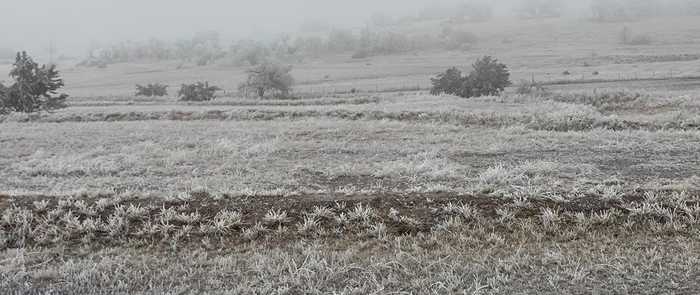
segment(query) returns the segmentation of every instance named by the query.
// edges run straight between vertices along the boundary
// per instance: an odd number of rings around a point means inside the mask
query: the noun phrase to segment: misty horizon
[[[351,3],[343,1],[301,0],[286,1],[266,0],[253,2],[247,1],[229,1],[207,0],[183,3],[161,0],[144,2],[132,0],[120,1],[96,1],[74,0],[57,2],[51,1],[30,0],[8,8],[0,22],[3,38],[0,42],[0,48],[10,48],[16,50],[44,50],[50,43],[73,54],[84,54],[89,45],[95,43],[100,45],[124,41],[136,41],[154,38],[169,40],[188,38],[201,31],[218,31],[224,39],[255,38],[296,31],[304,22],[320,22],[342,27],[358,25],[366,21],[370,13],[366,13],[363,3],[372,6],[376,11],[393,12],[397,15],[409,13],[411,9],[416,10],[427,1],[415,1],[413,6],[397,0],[371,1],[362,0]],[[27,5],[36,9],[26,9]]]
[[[590,4],[592,0],[579,1],[567,0],[508,0],[496,1],[474,0],[443,0],[439,1],[417,0],[406,1],[394,0],[371,1],[367,0],[351,1],[295,0],[231,1],[205,0],[196,2],[177,2],[158,0],[145,2],[133,0],[117,1],[98,1],[78,0],[60,1],[29,0],[17,5],[6,6],[4,16],[0,20],[3,37],[0,41],[0,49],[18,51],[27,50],[40,57],[46,57],[52,49],[54,54],[75,57],[85,57],[90,49],[108,46],[127,41],[138,42],[155,39],[169,42],[189,38],[200,32],[217,32],[224,44],[241,39],[262,40],[271,39],[283,34],[295,34],[306,24],[318,23],[330,28],[358,28],[368,23],[373,16],[382,15],[394,20],[407,17],[415,17],[434,9],[468,3],[487,4],[495,17],[512,17],[518,9],[526,3],[551,2],[559,6],[561,17],[591,17]],[[655,2],[669,6],[681,3],[692,3],[685,0],[660,0]]]

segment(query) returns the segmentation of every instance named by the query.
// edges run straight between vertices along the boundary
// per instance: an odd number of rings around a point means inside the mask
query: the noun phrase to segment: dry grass
[[[600,104],[611,96],[603,93],[593,97],[555,94],[551,97],[510,97],[465,100],[449,97],[385,95],[377,104],[355,106],[349,111],[347,106],[268,106],[265,111],[240,106],[226,112],[196,111],[197,108],[217,108],[213,106],[185,106],[191,113],[169,111],[166,116],[179,113],[177,120],[154,118],[147,121],[132,121],[127,117],[158,114],[150,111],[124,113],[126,117],[113,122],[104,119],[105,114],[77,108],[44,115],[32,122],[2,123],[6,128],[0,136],[0,147],[4,152],[0,159],[1,190],[13,194],[34,193],[56,195],[80,191],[155,192],[168,195],[201,187],[222,193],[249,194],[308,192],[445,191],[465,191],[503,184],[531,189],[543,186],[567,192],[577,187],[575,181],[599,183],[613,176],[620,177],[630,189],[636,186],[667,186],[681,183],[699,174],[695,150],[700,137],[692,110],[694,102],[687,98],[661,98],[616,93],[617,101]],[[80,116],[82,122],[70,122],[66,117]],[[91,117],[99,116],[98,122],[89,122]],[[594,108],[602,105],[606,114]],[[499,169],[513,175],[499,175]]]
[[[687,293],[697,289],[695,279],[700,261],[697,257],[700,210],[697,196],[649,192],[644,199],[619,209],[611,208],[589,213],[584,209],[555,203],[543,204],[539,212],[515,207],[515,203],[502,203],[494,212],[480,204],[432,203],[433,213],[426,219],[410,216],[410,209],[394,210],[386,214],[363,203],[314,208],[317,218],[303,217],[296,212],[273,210],[261,217],[263,224],[226,208],[211,218],[191,218],[191,206],[149,207],[147,215],[135,205],[116,204],[110,213],[96,219],[74,213],[79,201],[37,210],[14,207],[5,209],[1,223],[6,245],[15,245],[0,252],[0,286],[9,293],[53,291],[87,293],[149,293],[198,291],[217,294],[232,293],[279,293],[340,294],[405,292],[416,293],[538,293],[552,294],[588,292],[650,294],[669,292]],[[422,223],[433,224],[432,229],[409,235],[397,234],[396,229],[410,227],[424,228]],[[247,242],[232,247],[231,241],[239,238]],[[57,246],[35,248],[40,241]]]
[[[700,205],[700,163],[697,158],[700,122],[695,81],[644,81],[548,86],[547,93],[466,99],[430,96],[420,92],[342,95],[294,100],[262,101],[229,97],[209,103],[186,104],[164,99],[138,100],[128,96],[134,84],[152,80],[177,83],[197,77],[225,87],[236,84],[242,69],[221,67],[175,70],[163,65],[115,65],[107,69],[69,69],[64,73],[77,97],[69,108],[50,114],[0,116],[0,289],[5,293],[118,293],[141,294],[182,293],[233,294],[582,294],[690,294],[697,293]],[[492,36],[479,44],[512,66],[515,80],[535,76],[553,80],[565,69],[577,75],[600,70],[599,79],[615,79],[616,74],[676,70],[677,75],[698,74],[693,58],[679,59],[678,44],[697,23],[682,19],[637,22],[639,31],[655,26],[658,43],[642,48],[619,48],[612,35],[592,34],[615,24],[569,23],[554,20],[505,22],[497,32],[488,24],[473,24],[469,30]],[[362,91],[418,85],[434,73],[482,53],[476,51],[470,54],[437,52],[375,58],[368,62],[350,62],[343,56],[296,67],[300,90],[358,88]],[[538,57],[512,50],[516,46],[549,50]],[[560,34],[559,47],[543,41]],[[617,58],[623,61],[606,67],[602,62]],[[581,61],[601,63],[582,66]],[[686,42],[685,51],[696,46]]]

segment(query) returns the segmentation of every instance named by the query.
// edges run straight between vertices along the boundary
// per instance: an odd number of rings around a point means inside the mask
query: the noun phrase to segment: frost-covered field
[[[700,215],[698,145],[700,138],[697,100],[692,96],[665,96],[652,92],[609,92],[593,94],[560,92],[535,96],[508,94],[498,97],[466,100],[448,96],[436,97],[414,92],[348,96],[292,101],[251,101],[230,99],[196,105],[147,103],[74,106],[54,113],[31,116],[13,114],[2,118],[0,173],[3,253],[0,283],[4,289],[19,292],[37,290],[139,292],[185,292],[191,288],[216,293],[326,293],[364,293],[398,291],[421,293],[481,292],[492,293],[530,292],[553,293],[589,290],[652,293],[663,290],[693,290],[699,264],[696,255]]]
[[[700,288],[700,97],[697,19],[680,17],[643,20],[628,24],[635,32],[653,34],[655,42],[646,46],[619,45],[617,33],[623,24],[551,19],[510,21],[492,29],[488,22],[464,25],[484,38],[469,52],[422,52],[355,60],[346,55],[321,58],[294,66],[297,100],[239,98],[234,90],[244,78],[244,69],[223,65],[178,68],[178,63],[111,64],[105,69],[60,67],[66,79],[69,107],[49,113],[0,115],[0,293],[259,294],[695,294]],[[492,54],[510,66],[514,81],[533,78],[546,84],[546,91],[519,95],[513,86],[499,97],[465,98],[427,95],[426,88],[432,75],[454,65],[464,66],[483,54]],[[208,80],[224,89],[213,102],[185,103],[172,97],[154,98],[133,97],[135,83],[179,83]]]

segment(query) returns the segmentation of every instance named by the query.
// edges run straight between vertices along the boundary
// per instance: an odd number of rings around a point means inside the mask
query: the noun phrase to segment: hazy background
[[[626,0],[412,0],[258,0],[251,1],[235,0],[209,0],[187,1],[157,0],[28,0],[18,1],[0,0],[4,3],[0,23],[0,49],[27,50],[39,57],[46,56],[52,47],[53,53],[74,56],[85,56],[89,47],[98,47],[125,41],[140,41],[152,38],[171,40],[190,37],[197,32],[208,31],[218,31],[224,44],[231,40],[245,38],[260,40],[284,33],[295,33],[302,24],[312,22],[324,23],[332,27],[351,28],[361,26],[378,13],[391,17],[416,16],[427,7],[469,2],[482,2],[491,6],[495,17],[509,16],[520,5],[527,2],[554,2],[562,6],[562,17],[586,17],[590,15],[590,1],[613,3]],[[649,2],[672,3],[695,3],[697,0],[634,0],[639,3]]]
[[[391,17],[416,15],[420,10],[428,6],[460,2],[455,0],[259,0],[252,1],[228,0],[173,1],[169,0],[25,0],[10,2],[4,6],[0,23],[0,48],[23,49],[30,50],[41,56],[53,45],[61,53],[72,55],[83,55],[91,44],[102,44],[130,40],[141,40],[153,37],[166,40],[187,37],[202,31],[218,31],[223,39],[248,38],[260,38],[277,33],[296,31],[303,22],[324,22],[333,26],[348,27],[363,25],[373,13],[382,13]],[[511,5],[517,5],[518,0],[503,0],[499,1],[482,1],[493,4],[496,15],[507,14]],[[566,1],[573,3],[586,1]]]
[[[200,31],[219,31],[223,38],[235,38],[295,30],[306,20],[322,21],[345,26],[362,24],[373,11],[386,11],[397,15],[410,13],[433,1],[425,0],[278,0],[234,1],[218,0],[180,1],[164,0],[66,0],[62,1],[44,0],[26,0],[5,5],[0,20],[0,47],[42,49],[52,41],[62,50],[75,54],[92,42],[111,42],[143,39],[153,37],[171,39],[188,36]],[[37,39],[42,40],[44,44],[38,44]]]

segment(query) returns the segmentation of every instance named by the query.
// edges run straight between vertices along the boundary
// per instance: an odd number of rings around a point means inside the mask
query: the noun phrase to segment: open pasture
[[[340,288],[339,279],[359,293],[398,288],[420,292],[442,292],[446,290],[488,290],[493,293],[524,289],[546,293],[595,289],[602,280],[608,287],[642,293],[671,288],[691,290],[698,264],[694,251],[698,234],[700,172],[697,154],[700,136],[697,100],[685,95],[665,97],[654,93],[613,92],[593,94],[557,92],[540,97],[514,94],[469,100],[411,92],[345,96],[294,101],[259,101],[231,99],[195,104],[145,102],[124,104],[117,100],[94,105],[88,103],[37,116],[15,115],[4,117],[0,156],[4,239],[10,247],[43,247],[40,252],[8,250],[3,254],[2,286],[14,290],[45,290],[61,282],[59,290],[168,291],[185,289],[189,282],[206,280],[201,290],[226,290],[233,293],[294,291],[314,285],[310,292],[321,293]],[[411,283],[416,275],[428,282],[444,282],[444,286]],[[458,257],[438,268],[431,260]],[[55,252],[60,245],[71,245],[71,253]],[[308,273],[277,265],[295,265]],[[391,249],[423,255],[394,254]],[[171,281],[169,276],[181,276],[187,280]],[[604,266],[615,258],[616,268]],[[360,282],[369,279],[376,281],[371,286]],[[141,272],[153,273],[145,278],[136,275]],[[36,270],[25,267],[42,262]],[[403,284],[390,283],[401,276]],[[68,263],[49,258],[73,259]]]
[[[324,57],[294,66],[296,99],[256,99],[239,97],[236,86],[245,79],[244,68],[222,64],[181,68],[176,62],[115,64],[104,68],[62,68],[71,97],[66,108],[50,112],[0,115],[0,293],[262,294],[695,294],[700,276],[700,87],[700,23],[693,17],[650,18],[625,24],[553,19],[471,23],[468,29],[483,37],[475,48],[462,52],[426,52],[356,59],[344,55]],[[444,95],[428,95],[429,78],[448,67],[466,64],[484,54],[494,55],[510,66],[513,81],[534,79],[544,83],[546,90],[522,95],[512,86],[501,95],[467,99]],[[216,100],[205,102],[181,102],[171,93],[179,83],[207,80],[223,88]],[[624,25],[653,37],[654,43],[644,46],[619,45],[616,34]],[[148,98],[133,96],[135,83],[170,83],[170,97]],[[401,29],[435,32],[441,25],[429,22]]]

